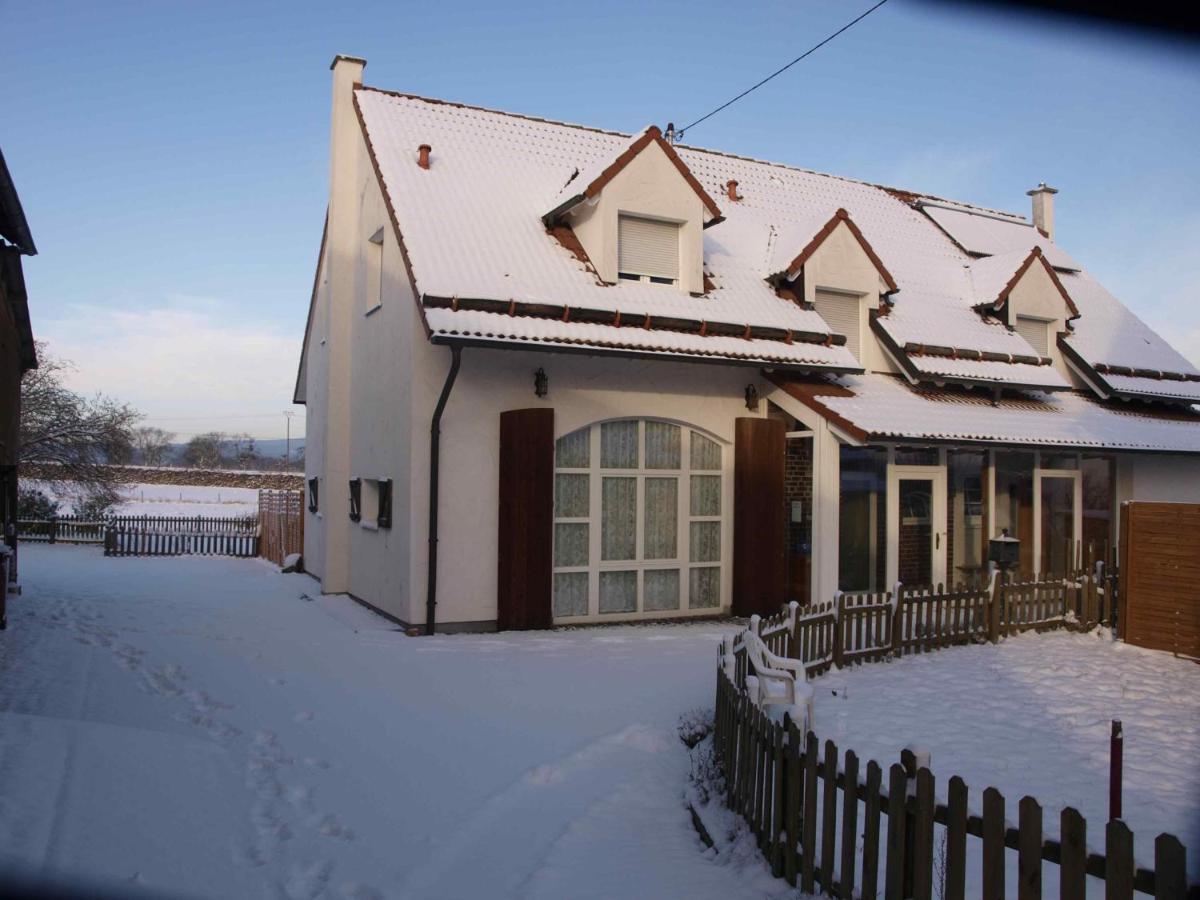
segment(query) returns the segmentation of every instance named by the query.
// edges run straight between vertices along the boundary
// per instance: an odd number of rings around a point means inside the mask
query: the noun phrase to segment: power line
[[[731,99],[675,133],[675,138],[680,140],[687,131],[723,110],[773,79],[833,40],[885,4],[888,0],[880,0],[876,4],[784,66],[769,75],[757,83]]]

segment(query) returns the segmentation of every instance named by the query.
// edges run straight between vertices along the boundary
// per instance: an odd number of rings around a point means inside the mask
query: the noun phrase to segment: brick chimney
[[[1058,193],[1057,189],[1050,187],[1043,182],[1033,189],[1027,192],[1028,196],[1032,197],[1032,214],[1033,224],[1053,240],[1054,234],[1054,195]]]

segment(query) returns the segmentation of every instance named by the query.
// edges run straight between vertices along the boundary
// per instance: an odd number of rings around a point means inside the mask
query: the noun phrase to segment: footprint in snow
[[[299,723],[311,721],[314,717],[314,713],[310,711],[303,711],[296,713],[293,717],[293,722]]]

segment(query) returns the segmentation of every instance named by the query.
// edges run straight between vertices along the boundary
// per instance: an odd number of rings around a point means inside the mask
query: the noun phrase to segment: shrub
[[[34,520],[47,520],[58,515],[58,503],[49,495],[40,489],[29,487],[20,487],[18,491],[18,518]]]

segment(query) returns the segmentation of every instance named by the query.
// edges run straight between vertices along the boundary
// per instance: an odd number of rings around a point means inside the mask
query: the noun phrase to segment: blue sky
[[[26,265],[36,332],[77,365],[74,385],[126,399],[181,437],[212,428],[281,437],[296,366],[326,198],[330,59],[338,52],[366,57],[368,84],[620,130],[693,120],[767,74],[868,7],[870,2],[656,3],[392,2],[320,3],[22,3],[0,0],[5,32],[3,146],[41,253]],[[1200,52],[1042,19],[1008,18],[920,0],[893,0],[858,26],[749,97],[690,132],[686,142],[1026,213],[1026,190],[1043,180],[1057,187],[1057,239],[1151,325],[1200,365],[1200,190],[1195,149],[1200,138]]]

